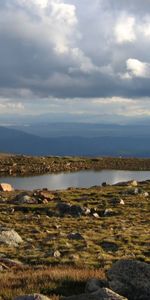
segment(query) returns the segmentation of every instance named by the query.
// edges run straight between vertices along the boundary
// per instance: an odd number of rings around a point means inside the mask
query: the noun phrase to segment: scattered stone
[[[13,191],[14,189],[10,184],[6,183],[1,183],[0,186],[0,191],[9,192]]]
[[[79,233],[72,233],[67,236],[69,238],[67,239],[76,240],[84,240],[84,237]]]
[[[19,246],[19,244],[23,243],[23,241],[19,234],[14,230],[12,229],[0,228],[0,243],[3,243],[13,247],[15,247]]]
[[[143,196],[147,198],[148,196],[149,198],[149,193],[147,192],[143,192]]]
[[[57,249],[54,253],[54,257],[56,258],[60,258],[61,256],[61,254]]]
[[[27,295],[19,296],[13,299],[14,300],[49,300],[51,299],[41,294],[34,294],[32,295]]]
[[[137,187],[138,186],[138,182],[135,180],[134,180],[130,182],[130,185],[133,187]]]
[[[27,238],[26,241],[30,243],[34,241],[33,240],[32,238]]]
[[[87,215],[91,214],[91,210],[89,208],[85,208],[84,214]]]
[[[61,228],[61,225],[55,224],[54,223],[54,228],[57,229]]]
[[[73,254],[71,255],[70,256],[71,260],[73,260],[78,261],[80,257],[78,254]]]
[[[112,251],[110,252],[114,252],[118,251],[119,247],[118,246],[115,242],[109,241],[102,241],[100,244],[101,247],[107,252]]]
[[[134,196],[135,195],[138,195],[140,192],[141,191],[137,188],[136,187],[133,191]]]
[[[111,199],[111,203],[113,206],[120,205],[118,204],[124,205],[125,204],[123,199],[122,199],[118,197],[115,197]]]
[[[113,211],[110,207],[110,209],[105,209],[104,214],[104,216],[112,216],[113,215]]]
[[[125,205],[125,203],[123,199],[120,199],[120,203],[121,205]]]
[[[99,214],[98,213],[94,213],[93,216],[98,219],[100,218]]]
[[[45,199],[41,202],[44,204],[48,204],[48,200],[46,199]]]
[[[126,297],[130,300],[149,300],[150,298],[150,265],[146,263],[140,261],[134,260],[121,260],[117,262],[116,262],[108,272],[107,274],[109,282],[109,285],[112,290]]]

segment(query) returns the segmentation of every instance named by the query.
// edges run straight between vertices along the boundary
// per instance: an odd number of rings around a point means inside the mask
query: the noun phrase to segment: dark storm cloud
[[[145,75],[146,65],[150,63],[150,55],[148,50],[150,46],[150,34],[146,29],[150,23],[150,1],[126,0],[106,0],[80,1],[74,0],[70,1],[56,0],[42,1],[30,0],[26,1],[22,0],[5,0],[7,1],[0,1],[0,85],[1,96],[4,89],[7,97],[11,99],[12,91],[25,89],[30,91],[35,102],[35,97],[47,97],[72,98],[79,97],[84,98],[111,97],[115,96],[133,98],[145,97],[150,95],[149,75]],[[136,59],[138,64],[131,64],[130,71],[126,68],[128,59]]]

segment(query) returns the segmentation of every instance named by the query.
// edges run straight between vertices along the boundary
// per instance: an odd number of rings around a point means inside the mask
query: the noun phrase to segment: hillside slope
[[[58,155],[62,156],[66,155],[85,156],[98,156],[102,155],[111,156],[131,156],[148,157],[150,152],[150,140],[146,137],[134,137],[136,138],[128,137],[102,137],[84,138],[79,136],[75,137],[42,138],[34,135],[28,134],[18,130],[10,129],[4,127],[0,127],[0,152],[3,152],[33,155]]]

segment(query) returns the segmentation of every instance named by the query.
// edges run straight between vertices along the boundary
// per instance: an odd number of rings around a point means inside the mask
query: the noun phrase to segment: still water
[[[46,188],[54,190],[55,189],[65,189],[69,187],[88,187],[96,185],[101,185],[103,181],[109,184],[114,184],[120,181],[125,181],[134,180],[141,181],[145,180],[150,179],[150,171],[135,171],[113,170],[106,170],[96,171],[91,170],[87,171],[81,171],[70,173],[49,174],[45,175],[29,177],[0,177],[0,183],[9,183],[16,189],[31,190],[41,188]]]

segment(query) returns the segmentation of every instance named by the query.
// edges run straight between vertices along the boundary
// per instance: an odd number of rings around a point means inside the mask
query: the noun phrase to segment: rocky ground
[[[44,174],[49,173],[55,173],[63,171],[75,171],[89,169],[101,170],[102,169],[109,169],[132,170],[150,170],[150,159],[123,158],[121,157],[114,158],[110,157],[96,158],[74,157],[33,157],[22,155],[14,155],[0,154],[0,176],[5,176],[9,175],[14,176],[19,175],[19,176]]]
[[[41,294],[53,299],[57,299],[70,296],[69,300],[99,300],[103,299],[114,300],[120,299],[139,300],[150,300],[150,181],[138,183],[134,181],[111,186],[100,186],[88,188],[72,188],[57,191],[39,190],[25,192],[21,191],[0,191],[0,295],[2,300],[18,299],[36,299],[47,300]],[[24,298],[19,296],[27,294]]]

